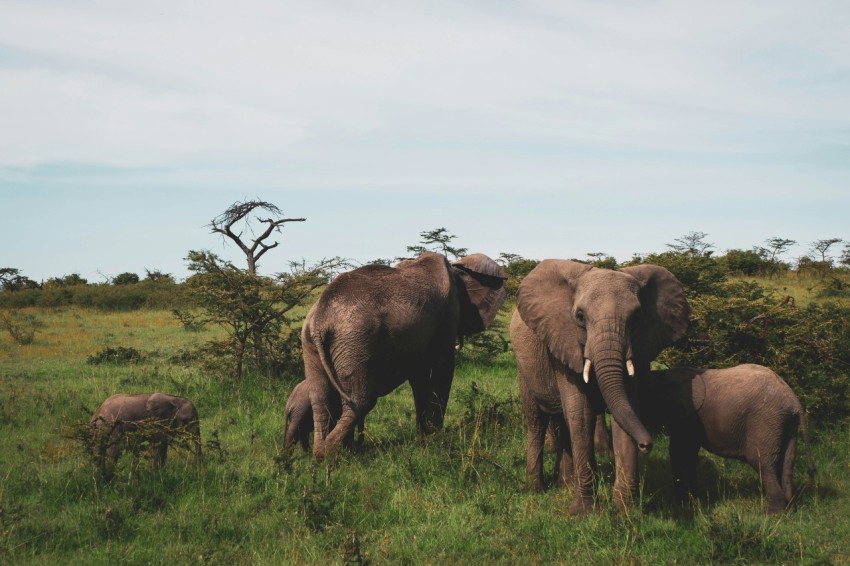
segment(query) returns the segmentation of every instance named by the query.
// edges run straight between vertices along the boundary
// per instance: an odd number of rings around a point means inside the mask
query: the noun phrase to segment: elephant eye
[[[582,310],[577,310],[574,316],[576,321],[579,325],[584,326],[586,321],[585,320],[585,316]]]

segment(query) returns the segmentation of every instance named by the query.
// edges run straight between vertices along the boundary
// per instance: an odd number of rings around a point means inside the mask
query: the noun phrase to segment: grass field
[[[756,473],[745,465],[703,454],[699,474],[707,497],[692,510],[673,506],[665,438],[660,438],[653,453],[642,458],[641,507],[626,515],[616,513],[611,499],[612,464],[603,458],[598,512],[580,518],[569,516],[570,489],[533,495],[524,485],[524,433],[512,356],[507,352],[491,367],[461,365],[457,372],[444,431],[422,440],[415,435],[412,397],[406,385],[380,401],[368,418],[366,442],[356,454],[344,453],[331,464],[316,465],[299,450],[290,459],[281,454],[283,408],[289,391],[301,376],[274,382],[249,377],[237,388],[167,360],[181,350],[210,338],[210,332],[185,332],[166,310],[111,313],[69,308],[32,312],[45,324],[32,345],[16,345],[4,334],[0,344],[0,564],[211,563],[220,564],[569,564],[850,564],[850,423],[812,433],[819,479],[807,482],[803,455],[799,456],[795,483],[801,494],[795,511],[767,518]],[[156,471],[143,463],[134,474],[131,456],[122,458],[115,480],[107,485],[98,479],[74,431],[110,393],[163,390],[192,398],[200,410],[206,465],[202,473],[185,450],[171,449],[167,467]],[[113,346],[134,347],[146,355],[137,365],[88,365],[87,356]]]

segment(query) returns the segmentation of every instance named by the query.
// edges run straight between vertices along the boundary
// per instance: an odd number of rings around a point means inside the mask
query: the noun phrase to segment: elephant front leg
[[[558,487],[565,487],[573,483],[573,476],[574,466],[573,462],[571,441],[568,428],[561,414],[551,417],[549,428],[551,432],[554,445],[556,459],[555,462],[555,482]]]
[[[669,450],[674,487],[674,494],[681,505],[686,505],[690,497],[697,497],[698,491],[696,472],[700,447],[699,443],[695,441],[696,432],[688,432],[684,425],[679,424],[679,431],[673,431],[670,436],[670,446]]]
[[[535,491],[541,492],[545,491],[544,470],[543,464],[545,448],[545,437],[549,418],[535,407],[526,410],[527,434],[527,460],[526,475],[529,486]]]
[[[151,451],[153,466],[154,469],[160,469],[165,465],[167,457],[168,441],[165,437],[160,439],[157,439],[152,442]]]
[[[593,447],[593,428],[592,423],[595,416],[586,397],[580,394],[576,395],[562,394],[562,402],[567,411],[565,415],[571,442],[573,462],[573,474],[575,487],[574,498],[570,508],[571,514],[585,514],[594,508],[596,472],[596,462]]]
[[[636,499],[638,491],[638,449],[636,443],[625,431],[616,420],[612,418],[612,439],[614,451],[615,467],[614,497],[616,506],[622,511],[627,511]]]

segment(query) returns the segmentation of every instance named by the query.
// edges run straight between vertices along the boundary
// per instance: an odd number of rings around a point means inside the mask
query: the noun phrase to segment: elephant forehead
[[[640,287],[639,283],[632,277],[621,272],[603,269],[595,269],[583,276],[576,287],[576,302],[587,302],[607,300],[626,306],[632,305],[636,307],[639,306],[638,294]]]

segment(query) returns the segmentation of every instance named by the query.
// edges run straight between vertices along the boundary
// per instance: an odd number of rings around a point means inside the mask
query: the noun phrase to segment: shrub
[[[43,327],[43,323],[32,313],[23,313],[16,309],[11,309],[0,314],[0,322],[10,335],[15,343],[23,345],[28,345],[33,343],[36,333]]]
[[[646,255],[642,262],[659,265],[671,271],[683,285],[686,295],[689,299],[700,294],[719,294],[723,292],[723,284],[726,280],[726,276],[717,260],[709,254],[695,254],[687,252],[668,251],[662,253]]]
[[[141,363],[145,358],[136,348],[119,346],[117,347],[107,347],[97,353],[92,355],[87,358],[87,363],[91,365],[107,364],[126,365],[132,365]]]

